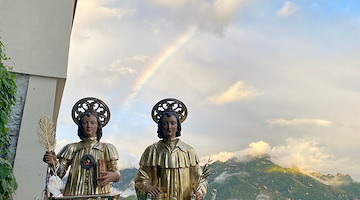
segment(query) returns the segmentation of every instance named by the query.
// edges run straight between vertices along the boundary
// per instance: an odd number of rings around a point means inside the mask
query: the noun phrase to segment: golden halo
[[[184,103],[179,100],[172,98],[166,98],[168,99],[164,99],[155,104],[152,110],[152,112],[151,114],[154,121],[154,122],[158,123],[161,116],[162,116],[163,112],[174,112],[178,114],[179,119],[181,123],[185,120],[188,114],[187,108],[186,107]]]
[[[91,112],[92,111],[97,113],[99,117],[99,119],[102,125],[102,128],[106,126],[110,119],[110,111],[108,107],[104,102],[99,99],[92,97],[88,97],[81,99],[77,102],[74,105],[72,109],[72,118],[74,122],[78,125],[79,124],[80,116],[85,113],[87,112]]]

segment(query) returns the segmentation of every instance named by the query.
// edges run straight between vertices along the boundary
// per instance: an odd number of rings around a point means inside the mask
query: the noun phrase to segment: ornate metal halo
[[[88,112],[92,111],[98,113],[100,121],[102,125],[104,128],[109,121],[110,119],[110,111],[107,105],[102,101],[96,98],[92,97],[87,97],[82,99],[75,103],[72,109],[72,115],[73,121],[77,124],[79,124],[80,116],[85,113]]]
[[[174,112],[178,114],[179,119],[181,123],[185,120],[188,114],[187,108],[186,107],[184,103],[179,100],[171,98],[166,98],[168,99],[164,99],[155,104],[152,110],[152,112],[151,114],[154,121],[154,122],[158,123],[163,112],[167,111],[168,112]]]

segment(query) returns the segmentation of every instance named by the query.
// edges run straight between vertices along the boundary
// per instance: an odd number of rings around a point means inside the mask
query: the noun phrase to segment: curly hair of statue
[[[99,99],[92,97],[88,97],[81,99],[75,103],[72,109],[72,118],[74,122],[78,125],[79,125],[80,118],[83,114],[91,112],[93,112],[97,113],[102,126],[102,127],[106,126],[110,119],[110,110],[106,104],[102,101]]]
[[[184,122],[188,114],[188,111],[184,103],[179,100],[172,98],[166,98],[168,99],[164,99],[155,104],[152,110],[151,116],[155,123],[158,123],[163,113],[170,112],[175,112],[178,116],[179,119],[181,123]]]

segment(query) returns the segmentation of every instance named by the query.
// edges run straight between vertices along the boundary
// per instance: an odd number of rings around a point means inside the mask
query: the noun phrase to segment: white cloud
[[[115,29],[113,24],[120,24],[120,20],[127,16],[132,16],[137,11],[134,9],[127,9],[115,7],[110,7],[106,4],[113,2],[113,0],[93,0],[89,1],[85,0],[86,1],[78,1],[77,3],[74,20],[73,29],[71,35],[72,41],[71,41],[73,49],[74,44],[78,45],[82,45],[79,50],[79,54],[84,54],[84,52],[88,52],[88,50],[92,48],[88,45],[94,45],[95,48],[97,48],[97,54],[96,58],[102,57],[101,54],[107,48],[103,48],[107,42],[109,40],[113,37],[113,33],[116,37],[114,30]],[[114,42],[113,41],[107,46],[113,46]],[[100,48],[103,51],[99,51]],[[78,56],[82,58],[82,55]]]
[[[111,67],[110,72],[118,72],[118,73],[123,75],[128,74],[138,73],[137,72],[137,71],[131,68],[126,67],[122,67],[120,68],[114,68],[116,69],[112,68]]]
[[[118,151],[119,155],[118,166],[121,171],[121,169],[132,168],[138,168],[140,159],[139,155],[135,155],[131,153],[130,153],[119,143],[114,143],[115,139],[109,137],[106,139],[102,139],[101,142],[107,143],[111,143],[115,146]]]
[[[251,86],[246,85],[244,81],[238,81],[232,85],[225,91],[220,93],[220,94],[209,97],[206,101],[207,103],[220,105],[243,100],[252,98],[261,94],[255,89]]]
[[[200,158],[200,162],[202,166],[203,165],[210,159],[213,161],[217,161],[224,162],[231,158],[232,158],[236,155],[235,154],[234,152],[220,152],[220,153],[213,155],[209,157],[210,156],[207,156]]]
[[[213,2],[202,0],[177,0],[173,1],[159,0],[151,0],[150,2],[154,5],[167,7],[172,9],[173,13],[177,13],[178,19],[182,19],[182,21],[193,24],[197,24],[201,29],[218,34],[222,34],[225,28],[234,18],[240,7],[244,4],[245,0],[217,0]]]
[[[263,141],[258,141],[260,142],[253,142],[249,144],[249,150],[248,154],[255,156],[263,154],[267,154],[270,150],[270,145],[267,143]]]
[[[273,158],[275,162],[281,166],[286,167],[293,167],[295,166],[301,169],[317,171],[321,171],[325,169],[329,169],[329,164],[333,162],[333,157],[330,153],[326,152],[326,148],[320,146],[319,142],[313,138],[304,137],[302,138],[289,138],[285,140],[286,144],[273,147],[270,154]]]
[[[264,194],[259,194],[257,195],[255,200],[269,200],[270,198],[271,197]]]
[[[139,55],[135,55],[133,56],[121,59],[116,60],[114,63],[121,63],[130,61],[134,61],[145,62],[149,60],[150,58],[149,56]]]
[[[297,9],[298,11],[298,7],[292,3],[288,1],[283,5],[283,7],[277,12],[277,16],[288,16],[295,12]]]
[[[133,67],[126,67],[129,66],[138,66],[138,63],[143,63],[149,60],[150,59],[148,56],[140,55],[134,55],[134,56],[118,59],[112,62],[110,66],[109,72],[112,73],[118,73],[121,75],[132,74],[136,74],[138,73],[136,69]]]
[[[175,0],[171,1],[165,0],[149,0],[149,2],[153,2],[151,3],[164,6],[169,6],[175,9],[180,7],[184,7],[183,6],[188,4],[192,2],[193,0]],[[201,1],[193,1],[195,2],[199,2]]]
[[[226,171],[224,171],[224,172],[219,175],[220,176],[215,177],[214,182],[218,183],[222,183],[228,178],[232,176],[241,176],[243,177],[248,176],[250,175],[246,172],[241,172],[230,174]]]
[[[214,179],[214,182],[218,183],[222,183],[230,176],[227,171],[226,171],[222,173]]]
[[[235,15],[244,1],[240,0],[216,0],[213,5],[211,5],[213,12],[206,12],[205,10],[206,17],[201,20],[200,24],[200,28],[204,28],[203,29],[212,31],[218,34],[222,34],[224,30],[226,25],[227,25],[233,20]]]
[[[306,174],[323,183],[327,185],[339,186],[340,185],[346,184],[350,184],[351,180],[347,179],[344,179],[344,176],[348,176],[343,174],[338,173],[334,176],[328,176],[324,177],[319,174],[316,172],[309,171],[305,171]]]
[[[55,152],[57,153],[58,152],[66,145],[69,144],[69,141],[65,139],[61,139],[63,140],[58,140],[56,144]]]
[[[255,142],[250,143],[248,148],[239,151],[233,152],[222,152],[222,153],[210,156],[214,162],[217,160],[224,162],[228,159],[235,158],[240,161],[242,160],[246,160],[248,155],[257,156],[264,154],[268,154],[275,163],[283,167],[297,167],[306,170],[319,171],[332,169],[334,162],[333,155],[327,153],[325,148],[320,146],[319,142],[313,138],[304,137],[302,138],[289,138],[285,140],[285,144],[280,145],[271,147],[268,143],[263,141]],[[209,157],[200,158],[202,162]]]
[[[113,1],[105,0],[92,0],[90,1],[79,1],[76,10],[75,16],[76,20],[79,23],[75,24],[82,27],[91,26],[97,25],[96,24],[105,19],[114,18],[121,18],[125,16],[130,16],[134,14],[136,10],[134,9],[127,9],[108,7],[104,5],[108,3]],[[77,15],[76,13],[81,13],[81,15]]]
[[[74,125],[74,122],[71,116],[65,116],[67,117],[63,117],[58,119],[59,121],[60,122],[65,125],[72,125],[70,126]]]
[[[277,125],[278,126],[295,126],[308,125],[319,126],[328,127],[333,125],[333,122],[332,122],[328,120],[318,119],[300,118],[293,119],[289,120],[281,118],[277,118],[279,119],[270,119],[265,121],[270,127],[273,126]]]

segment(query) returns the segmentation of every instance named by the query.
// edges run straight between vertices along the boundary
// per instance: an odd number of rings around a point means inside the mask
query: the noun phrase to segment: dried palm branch
[[[212,162],[211,158],[209,158],[206,164],[203,166],[201,175],[197,177],[197,181],[198,180],[193,187],[194,191],[199,191],[201,186],[201,183],[205,182],[207,177],[211,174],[212,169],[210,167],[212,163]]]
[[[39,144],[43,147],[48,151],[54,151],[54,150],[56,146],[56,137],[55,126],[53,122],[49,117],[45,116],[40,119],[38,123],[39,125],[38,138],[39,136]]]
[[[201,175],[200,174],[199,183],[200,183],[206,180],[207,177],[209,176],[212,169],[211,170],[210,166],[212,163],[212,161],[210,157],[207,162],[203,167],[202,171],[203,171]]]

